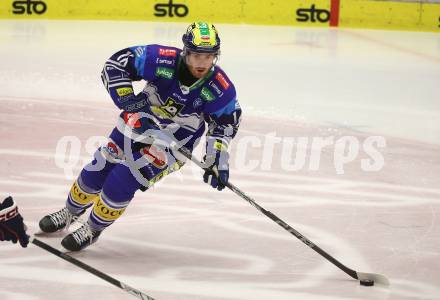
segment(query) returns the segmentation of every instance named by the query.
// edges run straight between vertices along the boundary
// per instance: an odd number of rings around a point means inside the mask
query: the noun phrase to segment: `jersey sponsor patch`
[[[162,59],[158,57],[157,59],[156,57],[156,63],[159,64],[172,65],[176,62],[175,61],[174,59]]]
[[[215,96],[213,94],[207,87],[203,87],[201,90],[201,94],[200,94],[203,99],[208,102],[215,100]]]
[[[102,147],[101,152],[105,159],[110,162],[112,163],[116,163],[121,159],[124,157],[122,149],[120,149],[110,138],[108,142],[105,146]]]
[[[161,148],[158,147],[154,145],[147,145],[141,149],[140,152],[148,161],[156,167],[162,169],[167,165],[167,161],[168,161],[166,152]]]
[[[169,49],[163,48],[159,48],[159,55],[161,56],[176,57],[177,53],[175,49]]]
[[[177,101],[170,97],[168,97],[164,105],[160,106],[151,106],[151,111],[157,116],[163,118],[172,118],[176,116],[185,106],[184,104],[181,104],[177,102]]]
[[[133,93],[133,89],[130,87],[125,87],[121,88],[117,88],[116,91],[118,95],[119,96],[121,97],[126,96]]]
[[[216,79],[225,90],[227,90],[230,86],[230,84],[220,72],[218,72],[215,77]]]
[[[113,142],[108,142],[106,146],[104,147],[105,151],[107,151],[112,157],[117,158],[119,157],[119,153],[118,148]]]
[[[203,102],[204,101],[200,98],[196,98],[193,103],[193,106],[195,109],[201,106],[202,106]]]
[[[139,119],[139,115],[136,113],[132,113],[124,112],[123,117],[125,124],[132,128],[139,128],[141,127],[141,123]]]
[[[220,97],[224,94],[223,93],[217,85],[212,81],[211,82],[210,80],[209,85],[212,87],[219,97]]]
[[[157,67],[155,72],[156,76],[161,77],[167,79],[172,79],[174,74],[174,69],[169,68],[165,67]]]

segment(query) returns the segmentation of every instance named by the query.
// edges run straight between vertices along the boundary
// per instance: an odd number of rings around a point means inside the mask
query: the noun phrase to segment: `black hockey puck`
[[[360,280],[360,285],[365,286],[372,286],[374,285],[374,281],[369,279],[363,279],[365,280]]]

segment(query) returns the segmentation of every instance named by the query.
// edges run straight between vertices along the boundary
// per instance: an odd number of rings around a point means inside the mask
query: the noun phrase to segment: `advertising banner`
[[[415,1],[339,0],[300,0],[296,1],[224,0],[201,1],[195,0],[155,0],[151,1],[139,0],[30,0],[2,0],[0,4],[0,18],[7,19],[29,19],[120,20],[184,22],[189,23],[199,19],[217,23],[306,26],[323,27],[350,27],[434,31],[440,31],[440,0]]]

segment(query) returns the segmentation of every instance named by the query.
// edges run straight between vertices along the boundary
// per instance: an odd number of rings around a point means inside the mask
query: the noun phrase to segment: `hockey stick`
[[[144,300],[155,300],[155,299],[134,288],[129,286],[122,282],[94,268],[54,248],[38,239],[34,237],[30,238],[31,243],[63,259],[76,266],[81,268],[90,273],[100,278],[138,298]]]
[[[305,244],[325,258],[347,274],[354,279],[362,281],[372,281],[387,286],[389,285],[389,281],[384,275],[373,273],[358,272],[347,267],[315,244],[299,232],[271,212],[258,205],[255,201],[231,183],[229,182],[225,185],[232,191],[243,199],[250,203],[255,208],[268,217],[284,229],[300,240]],[[204,170],[208,169],[199,160],[195,158],[189,150],[183,147],[179,148],[173,145],[170,146]]]

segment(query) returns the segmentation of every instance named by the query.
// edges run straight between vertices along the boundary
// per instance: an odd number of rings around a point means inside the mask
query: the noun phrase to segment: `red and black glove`
[[[10,241],[15,244],[18,240],[22,247],[27,247],[29,241],[29,237],[26,233],[26,227],[21,216],[18,211],[18,207],[13,201],[12,197],[7,197],[0,205],[0,241]]]

